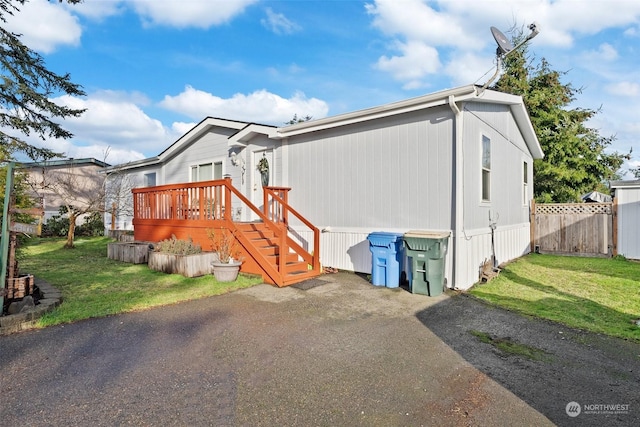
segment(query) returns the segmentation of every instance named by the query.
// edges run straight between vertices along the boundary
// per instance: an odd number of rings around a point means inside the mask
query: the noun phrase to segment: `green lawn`
[[[488,283],[474,286],[469,293],[489,302],[525,314],[555,321],[572,327],[606,334],[618,337],[640,341],[640,327],[634,323],[640,318],[640,263],[621,259],[589,258],[531,254],[508,264],[498,277]]]
[[[222,294],[233,290],[252,286],[263,281],[255,276],[239,275],[238,280],[231,283],[218,283],[212,275],[195,278],[186,278],[180,275],[170,275],[150,270],[146,265],[134,265],[112,260],[106,258],[108,238],[77,239],[75,249],[63,249],[64,239],[31,239],[21,246],[19,256],[20,270],[42,279],[59,289],[63,295],[63,303],[55,311],[44,316],[40,321],[40,327],[143,309],[209,296]]]

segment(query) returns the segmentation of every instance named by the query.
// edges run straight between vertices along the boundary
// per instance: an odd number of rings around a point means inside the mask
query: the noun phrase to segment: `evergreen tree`
[[[601,136],[597,130],[589,127],[585,123],[599,112],[595,110],[569,107],[581,90],[560,81],[567,73],[553,70],[548,62],[544,59],[534,66],[528,57],[526,47],[516,52],[512,52],[503,62],[504,73],[492,88],[501,91],[522,96],[545,157],[534,162],[534,191],[535,199],[540,202],[556,202],[560,203],[580,201],[580,196],[594,190],[608,192],[606,181],[617,178],[616,172],[620,169],[625,159],[630,159],[630,154],[610,153],[604,151],[615,138]]]
[[[42,139],[51,138],[71,138],[72,134],[64,129],[57,121],[70,117],[78,117],[84,110],[70,108],[56,104],[49,98],[65,94],[75,96],[85,95],[80,85],[71,82],[69,74],[59,75],[47,69],[42,57],[21,42],[20,35],[7,31],[4,27],[6,16],[19,12],[19,6],[24,4],[26,0],[0,0],[0,149],[5,156],[1,160],[8,160],[15,153],[22,152],[32,159],[48,159],[61,155],[51,150],[37,147],[25,141],[24,137],[34,134]],[[67,0],[68,3],[77,3],[81,0]]]

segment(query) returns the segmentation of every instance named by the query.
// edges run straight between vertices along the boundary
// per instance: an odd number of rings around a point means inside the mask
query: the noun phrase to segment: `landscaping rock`
[[[35,303],[32,296],[25,296],[21,301],[17,301],[10,304],[8,308],[8,314],[10,315],[14,314],[27,312],[35,307]]]

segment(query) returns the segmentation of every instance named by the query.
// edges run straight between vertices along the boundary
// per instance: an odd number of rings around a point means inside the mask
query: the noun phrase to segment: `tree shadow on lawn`
[[[614,329],[622,333],[621,338],[626,338],[634,339],[640,342],[640,329],[635,323],[640,313],[626,313],[612,308],[593,300],[575,295],[552,286],[543,284],[539,282],[519,275],[511,271],[504,271],[504,275],[513,282],[544,294],[547,297],[533,300],[527,300],[525,304],[522,299],[483,291],[482,285],[477,286],[473,292],[475,296],[480,296],[501,306],[528,315],[538,316],[562,323],[572,313],[574,318],[578,321],[589,323],[591,330],[602,333],[607,333],[615,335]]]
[[[594,273],[606,276],[640,282],[640,262],[625,259],[585,257],[566,255],[557,255],[537,254],[533,253],[526,255],[527,262],[533,265],[545,268],[555,269],[567,271],[574,271],[580,273]]]
[[[558,425],[640,425],[640,396],[637,392],[637,385],[640,380],[640,343],[632,342],[570,328],[557,323],[526,316],[490,305],[466,294],[460,294],[447,299],[416,314],[421,322],[468,362],[519,397]],[[569,417],[566,412],[568,402],[577,402],[583,405],[596,404],[630,404],[630,410],[624,414],[584,414],[576,418]],[[535,358],[502,350],[492,341],[499,342],[507,341],[540,352],[544,357]],[[571,297],[573,305],[588,304],[592,307],[596,303],[572,296],[566,296],[554,290],[548,290],[565,298]],[[601,307],[612,316],[620,315],[613,310]],[[546,303],[553,303],[554,297],[548,297]],[[486,335],[490,340],[481,339]]]

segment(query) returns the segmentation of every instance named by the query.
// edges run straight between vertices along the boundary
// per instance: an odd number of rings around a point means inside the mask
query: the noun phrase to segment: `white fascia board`
[[[104,170],[107,174],[118,171],[119,172],[121,171],[134,169],[149,166],[155,165],[160,163],[159,157],[157,156],[152,157],[140,160],[129,162],[122,164],[109,167]]]
[[[610,184],[610,188],[640,188],[640,179],[636,180],[626,180],[610,181],[609,186]]]
[[[471,97],[476,97],[476,86],[470,85],[422,96],[367,109],[311,121],[303,122],[277,129],[277,137],[282,138],[328,129],[361,122],[378,119],[386,117],[448,104],[449,97],[453,96],[455,101],[463,101]]]
[[[522,133],[526,143],[534,159],[540,159],[544,158],[544,153],[537,137],[529,116],[523,103],[511,105],[511,110]]]
[[[231,147],[246,147],[249,141],[253,138],[258,135],[265,135],[270,138],[276,135],[277,128],[273,126],[254,124],[253,123],[247,125],[242,129],[228,138],[228,145]]]
[[[181,149],[185,145],[209,131],[210,128],[215,127],[219,127],[240,130],[246,127],[248,123],[244,122],[207,117],[182,136],[175,142],[161,153],[158,157],[163,160],[171,156]]]

